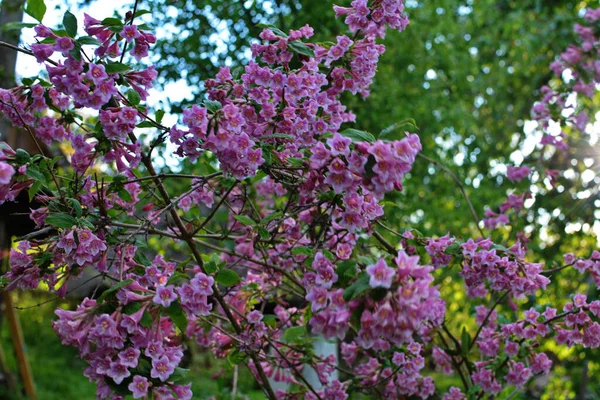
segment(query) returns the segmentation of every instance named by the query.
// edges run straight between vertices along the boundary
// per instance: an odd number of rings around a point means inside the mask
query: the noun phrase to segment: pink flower
[[[42,63],[46,61],[54,52],[54,46],[50,44],[43,44],[37,43],[31,45],[31,49],[38,63]]]
[[[97,85],[100,85],[104,80],[108,79],[108,75],[105,71],[104,65],[98,64],[90,63],[88,72],[86,73],[86,77],[92,81]]]
[[[76,244],[73,232],[73,230],[71,230],[65,235],[63,235],[56,245],[57,248],[60,248],[64,250],[66,254],[70,254],[73,250],[77,248],[77,244]]]
[[[61,52],[64,56],[68,56],[66,55],[74,48],[74,44],[72,39],[67,37],[59,37],[56,39],[56,43],[54,47],[55,51]]]
[[[519,362],[511,363],[510,364],[508,373],[505,378],[509,384],[515,385],[517,387],[521,387],[528,381],[532,374],[530,368],[526,368],[523,364]]]
[[[214,285],[214,278],[203,273],[198,273],[190,282],[194,292],[202,295],[209,296],[213,294],[212,286]]]
[[[370,277],[369,284],[371,288],[381,287],[389,289],[392,284],[392,279],[395,274],[395,269],[388,267],[384,259],[380,258],[376,264],[370,265],[365,269]]]
[[[510,181],[514,182],[518,182],[525,178],[527,178],[531,171],[528,167],[524,166],[520,167],[511,166],[507,166],[507,177]]]
[[[133,381],[128,385],[128,389],[132,392],[134,399],[139,399],[145,397],[151,384],[147,378],[137,375],[133,377]]]
[[[155,296],[153,298],[154,303],[162,305],[164,307],[169,307],[172,302],[177,299],[177,294],[174,292],[172,284],[168,286],[159,286],[157,287]]]
[[[456,387],[451,387],[449,391],[444,395],[443,400],[462,400],[466,399],[466,396],[462,393],[460,389]]]
[[[9,164],[5,162],[1,161],[0,162],[0,184],[4,185],[8,185],[10,182],[12,177],[15,173],[15,169]]]
[[[129,43],[135,39],[139,38],[141,36],[137,29],[138,28],[134,25],[125,25],[122,30],[120,34],[125,40]]]
[[[140,354],[140,350],[132,347],[128,347],[127,349],[119,353],[118,357],[121,364],[127,367],[133,368],[137,367]]]
[[[116,361],[110,362],[110,367],[108,371],[107,370],[107,375],[113,379],[115,383],[120,384],[123,380],[131,375],[131,374],[127,367],[120,362]]]
[[[153,359],[152,362],[151,377],[160,379],[161,381],[165,382],[168,378],[173,372],[175,368],[175,366],[169,359],[165,354],[159,358]]]

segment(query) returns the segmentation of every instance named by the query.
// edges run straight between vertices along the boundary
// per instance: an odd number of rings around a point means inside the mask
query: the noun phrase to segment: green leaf
[[[354,142],[366,142],[373,143],[377,140],[372,134],[368,132],[350,128],[339,133],[343,136],[350,138]]]
[[[381,139],[386,139],[390,140],[395,139],[400,139],[405,137],[404,132],[399,133],[402,136],[395,135],[391,133],[404,126],[410,126],[418,130],[415,119],[408,118],[393,124],[387,127],[380,132],[378,136]]]
[[[143,15],[150,13],[151,13],[151,11],[143,9],[141,10],[137,10],[135,14],[134,13],[134,18],[136,18]]]
[[[74,42],[74,48],[69,51],[69,55],[78,61],[81,61],[81,47],[79,43],[78,42]]]
[[[241,352],[236,348],[228,354],[227,359],[231,365],[238,365],[245,362],[248,358],[248,354]]]
[[[187,378],[188,375],[190,370],[179,367],[176,367],[173,373],[168,379],[169,382],[174,382],[176,383]]]
[[[256,226],[256,222],[250,218],[246,216],[242,215],[234,215],[234,219],[245,225],[252,226]]]
[[[282,336],[282,340],[287,343],[300,343],[305,340],[308,336],[308,332],[304,326],[298,326],[292,327],[287,329]]]
[[[124,188],[122,188],[117,191],[118,195],[123,201],[127,202],[131,202],[133,199],[131,193]]]
[[[276,134],[269,135],[262,137],[265,139],[277,138],[288,139],[295,139],[295,136],[288,134],[278,133],[274,133]]]
[[[37,23],[32,23],[14,22],[10,22],[0,27],[0,31],[6,31],[19,30],[27,28],[32,28],[38,25]]]
[[[124,314],[131,315],[140,310],[142,306],[140,302],[132,302],[130,303],[129,303],[123,307],[122,311]]]
[[[277,326],[277,316],[272,314],[266,314],[268,315],[264,315],[263,320],[264,323],[268,326],[274,328]]]
[[[158,110],[157,112],[156,110],[155,118],[156,122],[160,124],[162,121],[165,114],[165,111],[163,110]]]
[[[113,62],[115,63],[109,63],[105,65],[105,69],[106,73],[110,74],[117,73],[122,73],[132,70],[130,69],[132,68],[125,64],[117,62]]]
[[[108,27],[112,27],[114,26],[121,27],[123,26],[123,22],[120,19],[111,17],[109,18],[104,18],[106,19],[102,20],[101,25]]]
[[[189,279],[188,275],[179,272],[175,272],[169,279],[166,285],[177,285],[184,282],[188,282],[190,280]]]
[[[53,214],[48,215],[45,219],[45,223],[59,228],[68,229],[72,227],[77,224],[77,220],[69,214],[61,213]]]
[[[102,293],[102,295],[98,297],[97,302],[101,303],[105,301],[115,295],[118,290],[134,282],[133,281],[132,279],[128,279],[122,281],[111,287]]]
[[[138,249],[135,255],[134,260],[138,262],[140,264],[149,267],[152,263],[148,258],[144,252],[140,249],[138,247]]]
[[[82,216],[82,207],[79,201],[73,198],[68,198],[67,200],[69,204],[70,203],[74,210],[78,219],[79,218]]]
[[[26,175],[36,181],[40,181],[44,186],[46,183],[46,179],[44,174],[40,171],[39,170],[37,166],[31,165],[27,168],[27,170]]]
[[[330,251],[326,249],[323,249],[321,250],[324,256],[330,261],[334,261],[336,258],[336,256]]]
[[[304,164],[304,159],[300,158],[292,157],[288,157],[286,160],[289,165],[293,167],[302,167]]]
[[[15,160],[19,165],[23,165],[31,161],[31,157],[28,152],[22,149],[17,149],[16,151]]]
[[[315,57],[315,55],[314,50],[304,43],[299,41],[292,41],[288,43],[288,48],[294,52],[308,57]]]
[[[461,345],[462,355],[466,357],[468,355],[472,340],[470,335],[467,331],[465,327],[464,326],[462,331],[461,338]]]
[[[127,92],[127,98],[130,103],[134,106],[136,106],[140,103],[141,99],[139,93],[135,90],[132,89]]]
[[[355,282],[349,287],[345,289],[343,294],[344,300],[349,301],[354,299],[362,293],[366,291],[370,288],[369,283],[369,275],[364,271]]]
[[[183,333],[185,333],[187,328],[188,322],[187,316],[186,316],[184,311],[178,301],[174,301],[165,309],[169,317],[173,322],[181,331]]]
[[[265,225],[274,220],[281,217],[284,214],[280,211],[273,213],[261,220],[261,224],[264,225]]]
[[[352,260],[346,260],[336,264],[336,272],[339,278],[339,281],[342,286],[346,286],[349,281],[357,275],[356,261]]]
[[[262,227],[258,227],[258,231],[259,235],[262,240],[268,240],[270,239],[270,235],[267,229],[266,229],[261,226]]]
[[[30,187],[28,190],[29,201],[31,202],[34,198],[37,193],[42,187],[42,183],[39,181],[35,181]]]
[[[212,274],[218,270],[218,268],[217,264],[215,260],[210,260],[204,264],[204,269],[207,275],[208,274]]]
[[[294,247],[291,251],[292,255],[304,255],[309,257],[314,255],[314,249],[304,246],[297,246],[299,247]]]
[[[150,121],[142,121],[142,122],[136,125],[136,127],[141,128],[154,128],[156,127],[154,123]]]
[[[109,387],[116,393],[123,396],[127,396],[131,392],[128,388],[128,381],[126,380],[119,384],[115,383],[113,379],[111,378],[105,377],[104,380],[108,387]]]
[[[153,322],[153,320],[151,314],[146,310],[144,313],[140,322],[140,324],[144,327],[148,328],[152,326]]]
[[[257,26],[264,29],[269,29],[276,35],[284,38],[288,38],[288,35],[275,26],[271,24],[261,23],[262,24],[258,24]]]
[[[211,100],[205,100],[204,103],[205,108],[207,109],[209,113],[214,114],[218,112],[218,111],[222,109],[222,105],[220,102]]]
[[[220,284],[226,287],[236,286],[242,280],[239,276],[235,271],[228,269],[223,269],[218,272],[215,276],[215,281]]]
[[[94,37],[88,36],[83,36],[79,38],[78,37],[77,42],[81,45],[95,45],[99,46],[102,44],[99,40]]]
[[[74,38],[77,34],[78,27],[77,24],[77,20],[75,16],[71,12],[67,10],[64,15],[63,18],[63,25],[68,36],[72,38]]]
[[[35,19],[41,23],[47,9],[45,4],[43,0],[27,0],[26,7],[24,11]]]

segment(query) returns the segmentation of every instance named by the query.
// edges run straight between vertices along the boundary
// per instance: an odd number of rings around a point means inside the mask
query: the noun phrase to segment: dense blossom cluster
[[[413,395],[425,399],[437,393],[434,380],[428,373],[427,356],[444,372],[459,374],[465,390],[454,387],[442,396],[446,400],[464,399],[469,392],[480,398],[498,393],[507,386],[523,387],[533,376],[549,373],[552,363],[538,346],[541,339],[552,337],[560,344],[600,347],[600,302],[577,293],[563,308],[530,309],[517,316],[518,303],[535,296],[550,284],[548,269],[528,260],[527,238],[522,235],[508,248],[485,237],[463,239],[450,234],[435,239],[407,229],[396,233],[398,245],[387,242],[375,229],[383,224],[385,194],[403,189],[402,183],[422,148],[418,135],[408,133],[394,141],[343,126],[356,118],[341,102],[342,93],[368,95],[384,47],[377,42],[389,27],[402,31],[408,23],[402,0],[353,0],[349,7],[335,7],[336,16],[343,17],[353,37],[339,35],[334,43],[308,43],[314,32],[309,25],[286,33],[270,26],[259,35],[263,42],[252,46],[252,59],[240,75],[223,67],[214,79],[206,80],[208,100],[184,110],[180,125],[163,127],[159,111],[152,118],[140,101],[145,100],[157,74],[153,67],[135,71],[123,60],[145,58],[156,39],[129,13],[124,22],[111,17],[101,21],[85,15],[84,30],[89,36],[77,38],[72,16],[66,15],[64,32],[40,25],[34,29],[39,40],[30,51],[45,67],[49,79],[36,78],[12,90],[0,90],[0,112],[48,146],[58,142],[71,145],[69,184],[60,184],[66,177],[54,174],[53,160],[6,147],[0,148],[0,203],[12,200],[24,189],[41,204],[30,215],[39,230],[10,251],[11,270],[1,278],[8,288],[33,289],[43,283],[63,297],[73,279],[88,267],[112,283],[97,299],[86,298],[75,311],[58,310],[54,328],[64,344],[76,347],[88,366],[84,374],[97,385],[98,399],[148,398],[191,399],[191,384],[181,383],[187,338],[233,364],[245,364],[269,397],[344,400],[355,390],[397,400]],[[474,337],[465,329],[459,341],[451,332],[438,278],[453,266],[459,266],[468,297],[477,302]],[[569,48],[553,67],[561,75],[568,67],[575,78],[569,89],[590,96],[599,75],[594,30],[577,26],[583,45]],[[176,146],[176,155],[209,171],[206,175],[156,173],[151,152],[166,141]],[[510,223],[508,213],[521,211],[529,194],[512,193],[496,212],[488,208],[483,225],[490,230]],[[335,378],[341,362],[334,356],[314,355],[311,336],[341,341],[341,358],[349,367],[342,379]],[[565,106],[564,96],[544,88],[545,100],[534,106],[534,116],[546,130],[553,105]],[[588,260],[565,254],[565,264],[592,276],[600,287],[600,253],[594,252]],[[515,184],[533,175],[528,166],[508,166],[507,178]],[[145,242],[150,235],[173,241],[171,247],[151,250]],[[299,370],[306,365],[315,371],[319,385],[310,385]],[[137,137],[137,128],[154,128],[159,133],[143,140]],[[587,120],[581,112],[567,120],[583,130]],[[270,381],[292,384],[289,390],[272,390]],[[587,22],[598,22],[600,11],[588,10]],[[177,178],[188,182],[183,186],[167,186],[165,181]],[[565,147],[563,140],[547,137],[543,142]],[[383,247],[374,250],[367,242],[374,237]],[[228,218],[217,221],[214,216],[225,208]],[[81,109],[97,112],[85,120]],[[94,55],[84,52],[87,45],[95,46]]]
[[[600,81],[600,63],[597,58],[599,46],[599,39],[594,27],[600,19],[597,10],[589,10],[584,17],[585,25],[576,24],[574,30],[581,40],[579,45],[572,44],[561,56],[559,60],[552,63],[551,68],[557,77],[561,79],[562,83],[557,89],[553,89],[549,86],[544,86],[541,91],[543,95],[542,99],[532,107],[532,116],[540,125],[546,134],[542,140],[542,144],[552,145],[563,149],[568,145],[565,140],[566,135],[562,130],[558,136],[551,135],[549,131],[551,121],[561,121],[561,129],[568,124],[581,131],[585,131],[588,122],[590,118],[584,109],[581,98],[592,98],[596,92],[596,86]],[[567,99],[571,93],[577,93],[579,100],[577,105]]]

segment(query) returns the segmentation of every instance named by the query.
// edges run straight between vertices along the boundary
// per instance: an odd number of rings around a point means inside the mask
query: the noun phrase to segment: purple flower
[[[518,182],[527,177],[531,171],[528,167],[524,166],[521,167],[509,166],[507,168],[507,177],[510,181],[514,182]]]
[[[341,155],[348,156],[350,152],[349,145],[352,141],[350,139],[342,136],[336,132],[332,138],[327,139],[326,143],[331,149],[331,153],[334,155]]]
[[[138,359],[140,355],[140,350],[132,347],[128,347],[127,349],[119,353],[118,357],[122,365],[128,367],[135,368],[138,364]]]
[[[133,381],[128,385],[128,389],[132,392],[134,399],[142,398],[146,396],[148,389],[151,384],[149,383],[147,378],[137,375],[133,377]]]
[[[90,63],[88,72],[86,73],[86,77],[92,81],[93,81],[95,85],[100,85],[104,80],[108,78],[108,74],[105,71],[104,65],[98,64]]]
[[[153,359],[152,363],[151,376],[153,378],[157,378],[164,382],[168,379],[169,376],[173,373],[175,366],[169,359],[165,354],[159,358]]]
[[[68,53],[68,52],[74,48],[74,44],[72,39],[67,37],[59,37],[56,39],[56,43],[54,47],[55,50],[61,52],[65,57]]]
[[[132,40],[139,38],[141,36],[137,29],[138,28],[134,25],[125,25],[122,30],[120,34],[129,44]]]
[[[395,269],[388,267],[384,259],[380,258],[376,264],[370,265],[365,269],[370,277],[369,284],[372,288],[381,287],[389,289],[392,284],[392,279],[395,274]]]
[[[66,254],[68,254],[72,252],[76,247],[77,249],[77,245],[75,241],[73,231],[71,230],[65,235],[61,237],[56,246],[58,248],[60,248],[64,250]]]
[[[159,304],[165,307],[169,307],[172,302],[177,299],[177,296],[173,289],[172,285],[167,286],[158,286],[155,295],[153,299],[154,303]]]
[[[110,363],[110,367],[107,372],[107,375],[114,379],[115,383],[120,384],[123,380],[131,375],[131,374],[127,367],[120,362],[114,361]]]
[[[15,170],[12,166],[5,162],[0,161],[0,184],[5,185],[9,184],[13,175],[15,174]]]
[[[54,46],[50,44],[45,44],[37,43],[31,45],[31,49],[38,63],[42,63],[46,61],[54,52]]]
[[[212,286],[214,285],[214,279],[210,276],[205,275],[207,274],[202,273],[198,273],[190,282],[191,285],[195,293],[200,294],[205,296],[209,296],[213,294]]]
[[[317,311],[326,307],[328,299],[328,293],[327,289],[320,287],[312,287],[308,292],[306,296],[307,301],[311,302],[311,308],[313,312]]]

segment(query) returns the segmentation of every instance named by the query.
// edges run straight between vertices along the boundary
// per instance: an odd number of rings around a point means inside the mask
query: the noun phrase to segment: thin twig
[[[483,238],[486,236],[484,231],[479,225],[480,220],[465,189],[464,185],[456,175],[447,167],[441,163],[441,162],[426,156],[418,152],[417,156],[422,158],[438,166],[448,174],[455,182],[458,186],[461,192],[467,203],[472,216],[476,226]]]
[[[33,52],[14,45],[0,40],[0,47],[6,47],[25,54],[35,57],[34,53]],[[52,60],[48,59],[45,61],[55,66],[57,66],[60,64]]]

